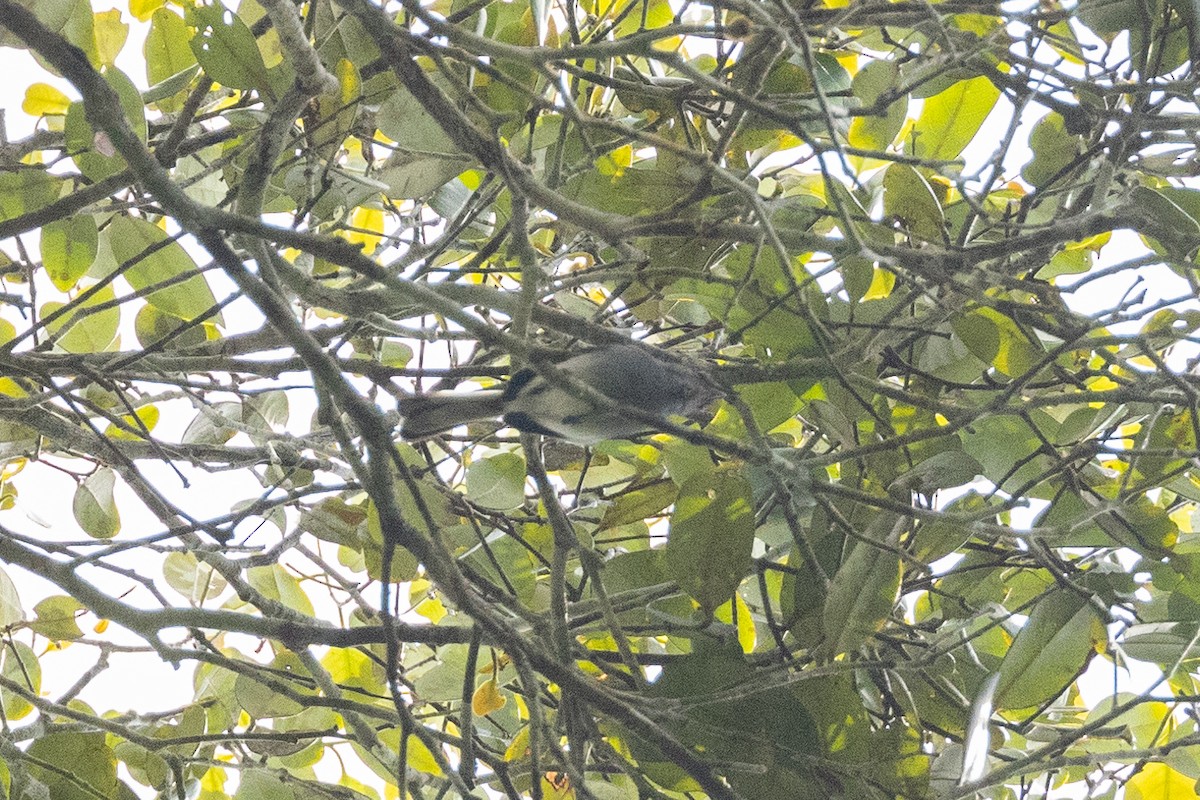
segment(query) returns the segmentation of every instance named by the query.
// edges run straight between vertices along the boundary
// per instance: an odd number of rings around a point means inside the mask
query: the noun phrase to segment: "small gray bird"
[[[556,367],[579,384],[591,388],[611,399],[609,404],[597,404],[566,387],[557,385],[529,366],[516,371],[503,389],[468,392],[440,392],[401,399],[398,406],[402,419],[400,435],[407,440],[422,439],[471,422],[499,418],[507,425],[525,432],[538,433],[585,445],[608,439],[625,438],[655,429],[653,425],[628,413],[627,409],[658,417],[696,414],[722,395],[704,365],[683,363],[642,346],[619,344],[589,350],[560,362]]]

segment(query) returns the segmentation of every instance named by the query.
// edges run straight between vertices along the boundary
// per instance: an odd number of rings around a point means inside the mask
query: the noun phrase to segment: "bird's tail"
[[[429,437],[446,431],[463,424],[500,417],[503,412],[503,390],[485,390],[473,392],[446,392],[408,397],[399,400],[398,409],[402,418],[400,434],[404,439],[415,440]]]

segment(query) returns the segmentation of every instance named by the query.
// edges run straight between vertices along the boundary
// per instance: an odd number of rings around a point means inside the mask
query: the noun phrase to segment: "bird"
[[[468,392],[439,392],[402,398],[398,404],[401,417],[400,437],[410,441],[428,438],[464,424],[491,419],[502,419],[505,424],[520,431],[541,434],[586,446],[608,439],[626,438],[655,429],[645,417],[690,416],[703,410],[723,394],[704,363],[685,363],[649,346],[619,343],[590,349],[558,363],[555,367],[577,387],[566,386],[528,366],[516,371],[503,388]],[[611,402],[593,401],[579,386],[589,387]]]

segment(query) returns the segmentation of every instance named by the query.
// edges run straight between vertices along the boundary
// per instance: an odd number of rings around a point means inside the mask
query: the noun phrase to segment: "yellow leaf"
[[[0,395],[18,398],[27,396],[27,392],[18,384],[12,379],[5,377],[0,377]]]
[[[144,438],[139,432],[143,430],[150,431],[155,427],[159,418],[159,411],[157,407],[150,405],[136,410],[136,419],[131,415],[125,415],[121,417],[127,428],[122,428],[110,423],[106,431],[106,435],[113,439],[132,440],[139,440]]]
[[[435,757],[420,739],[415,735],[409,735],[407,742],[407,749],[408,765],[420,772],[430,775],[441,776],[443,772]]]
[[[511,762],[525,757],[529,751],[529,729],[527,725],[521,729],[507,748],[503,758],[507,762]]]
[[[36,82],[27,87],[22,105],[22,110],[29,115],[37,117],[51,115],[65,115],[70,105],[70,101],[68,97],[56,88],[45,83]]]
[[[507,699],[502,693],[495,679],[490,679],[479,686],[474,693],[472,700],[472,707],[473,713],[479,716],[483,716],[503,708],[507,703]]]
[[[357,207],[351,217],[351,223],[352,229],[346,232],[345,239],[352,243],[362,244],[367,253],[373,252],[381,240],[383,228],[383,209],[364,207]]]
[[[216,793],[222,791],[228,775],[224,769],[216,767],[210,767],[204,774],[201,779],[201,788],[207,792]]]
[[[142,22],[148,21],[156,10],[165,5],[165,0],[130,0],[129,5],[130,13],[137,19]]]
[[[1198,796],[1195,789],[1195,781],[1180,773],[1163,763],[1153,762],[1147,764],[1125,784],[1125,800],[1197,800]]]
[[[129,24],[122,21],[120,9],[111,9],[107,11],[94,14],[94,28],[99,58],[102,65],[112,66],[128,38]]]
[[[886,299],[891,294],[896,282],[896,275],[890,271],[880,267],[874,267],[872,281],[866,293],[863,297],[864,300]]]
[[[109,620],[105,619],[101,619],[94,625],[93,631],[98,634],[102,634],[106,632],[106,631],[109,626]]]
[[[735,594],[731,602],[723,604],[714,614],[715,619],[728,624],[734,624],[733,612],[736,611],[736,628],[737,638],[743,652],[748,653],[753,652],[756,642],[756,628],[749,607],[739,593]]]

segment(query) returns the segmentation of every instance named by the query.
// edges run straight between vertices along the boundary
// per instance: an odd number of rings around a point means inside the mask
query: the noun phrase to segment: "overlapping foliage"
[[[54,78],[18,75],[35,134],[0,143],[0,562],[57,586],[34,606],[6,575],[0,585],[3,786],[10,796],[223,798],[453,796],[770,798],[1040,796],[1065,783],[1093,796],[1192,797],[1200,766],[1193,703],[1200,613],[1195,342],[1200,234],[1195,6],[1183,1],[836,3],[546,0],[241,2],[141,1],[102,11],[81,0],[0,1],[0,45],[30,52]],[[728,394],[710,418],[586,450],[482,425],[416,445],[395,439],[394,396],[467,381],[489,385],[518,364],[629,334],[689,359],[710,358]],[[182,708],[95,708],[75,699],[131,636],[144,657],[195,668],[195,701]],[[15,521],[51,468],[72,478],[79,534],[24,535]],[[1121,671],[1131,660],[1163,670],[1155,691],[1086,703],[1077,679],[1089,665]],[[991,758],[964,774],[963,743],[984,685],[992,685]],[[46,697],[40,681],[49,641],[87,662],[70,692]]]

